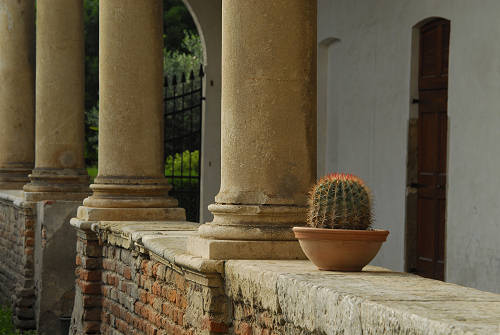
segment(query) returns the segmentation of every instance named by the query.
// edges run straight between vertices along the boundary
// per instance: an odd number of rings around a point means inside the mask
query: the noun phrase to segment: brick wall
[[[77,294],[73,316],[71,334],[97,334],[178,335],[221,334],[228,333],[228,305],[224,291],[222,278],[215,279],[213,274],[209,275],[171,263],[165,259],[135,245],[129,248],[111,244],[104,240],[99,246],[99,239],[92,232],[80,230],[77,251]]]
[[[34,311],[35,299],[34,276],[34,240],[35,212],[34,208],[30,205],[23,202],[17,203],[13,201],[5,199],[0,199],[0,303],[13,306],[14,321],[17,327],[24,329],[33,329],[35,326]]]

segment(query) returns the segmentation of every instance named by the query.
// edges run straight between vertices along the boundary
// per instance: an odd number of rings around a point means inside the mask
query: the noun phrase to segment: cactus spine
[[[361,179],[351,174],[343,174],[335,173],[324,177],[316,183],[310,193],[309,204],[308,225],[315,228],[347,229],[360,230],[366,230],[372,225],[371,192]]]

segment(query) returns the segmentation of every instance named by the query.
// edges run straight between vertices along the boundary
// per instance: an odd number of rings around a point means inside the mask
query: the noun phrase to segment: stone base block
[[[53,200],[74,201],[81,201],[90,195],[88,192],[81,192],[83,193],[75,192],[25,192],[24,194],[25,200],[33,202],[48,200]]]
[[[83,206],[79,206],[77,215],[78,219],[88,221],[185,221],[185,209],[181,208],[96,208]]]
[[[25,180],[27,181],[14,182],[0,181],[0,189],[3,190],[22,190],[24,185],[28,182],[29,182],[29,179]]]
[[[199,237],[190,237],[187,242],[187,251],[193,255],[202,257],[206,259],[222,260],[235,259],[243,259],[292,260],[290,259],[302,260],[307,259],[302,250],[298,241],[266,241],[244,240],[216,240],[206,239]]]

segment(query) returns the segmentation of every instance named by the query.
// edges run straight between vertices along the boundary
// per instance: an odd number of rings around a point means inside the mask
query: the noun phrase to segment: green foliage
[[[85,130],[86,134],[85,147],[85,159],[87,165],[93,165],[97,164],[98,121],[98,93],[99,89],[98,74],[99,33],[99,0],[84,0],[84,22],[85,44],[85,110]]]
[[[187,51],[182,51],[165,49],[164,54],[164,71],[170,76],[174,74],[186,73],[189,79],[189,73],[193,71],[198,74],[199,67],[203,62],[203,49],[200,37],[196,34],[184,30],[184,37],[182,41],[182,47]]]
[[[175,155],[171,155],[167,156],[165,164],[165,176],[185,177],[189,177],[190,176],[195,177],[199,177],[199,163],[200,157],[199,150],[191,151],[187,150],[182,153],[176,153]],[[190,179],[185,178],[187,182]],[[189,170],[189,165],[191,167]]]
[[[98,168],[95,166],[91,166],[93,167],[87,167],[87,172],[90,178],[90,184],[92,184],[98,173]]]
[[[9,308],[0,306],[0,335],[17,335],[21,334],[28,335],[35,335],[39,334],[35,331],[24,331],[22,334],[19,330],[15,329],[15,328],[12,322],[12,314],[10,309]]]
[[[98,104],[86,112],[85,119],[86,140],[85,143],[85,154],[86,162],[87,166],[93,166],[97,164],[98,156],[98,129],[99,115],[99,111]]]
[[[308,225],[315,228],[348,229],[355,229],[364,230],[369,228],[372,222],[371,195],[370,191],[361,179],[353,175],[347,174],[331,174],[318,181],[311,191],[309,202]]]
[[[203,59],[203,51],[196,27],[190,14],[182,0],[164,0],[164,10],[165,30],[164,34],[165,52],[165,70],[170,74],[185,72],[188,73],[192,70],[197,71]],[[87,166],[96,166],[98,157],[98,145],[99,75],[99,0],[84,0],[85,58],[85,130],[86,134],[85,147],[85,160]]]
[[[189,50],[182,43],[185,37],[185,32],[197,35],[197,29],[189,11],[184,4],[182,0],[165,0],[164,5],[164,22],[165,30],[164,32],[165,48],[173,52],[185,53],[189,53]]]

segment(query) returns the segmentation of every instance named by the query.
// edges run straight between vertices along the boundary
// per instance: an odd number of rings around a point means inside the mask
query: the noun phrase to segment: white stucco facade
[[[392,234],[373,263],[401,271],[405,269],[405,205],[408,129],[412,97],[410,93],[412,49],[412,28],[422,20],[432,17],[442,17],[451,21],[449,68],[448,127],[448,180],[447,199],[445,277],[447,281],[500,293],[500,182],[499,178],[500,158],[500,106],[498,99],[500,92],[500,44],[496,42],[500,32],[498,17],[500,2],[495,0],[470,1],[466,0],[393,0],[375,1],[353,0],[319,0],[318,22],[319,64],[318,138],[319,174],[334,171],[346,171],[354,173],[365,179],[372,189],[375,197],[376,227],[388,229]]]

